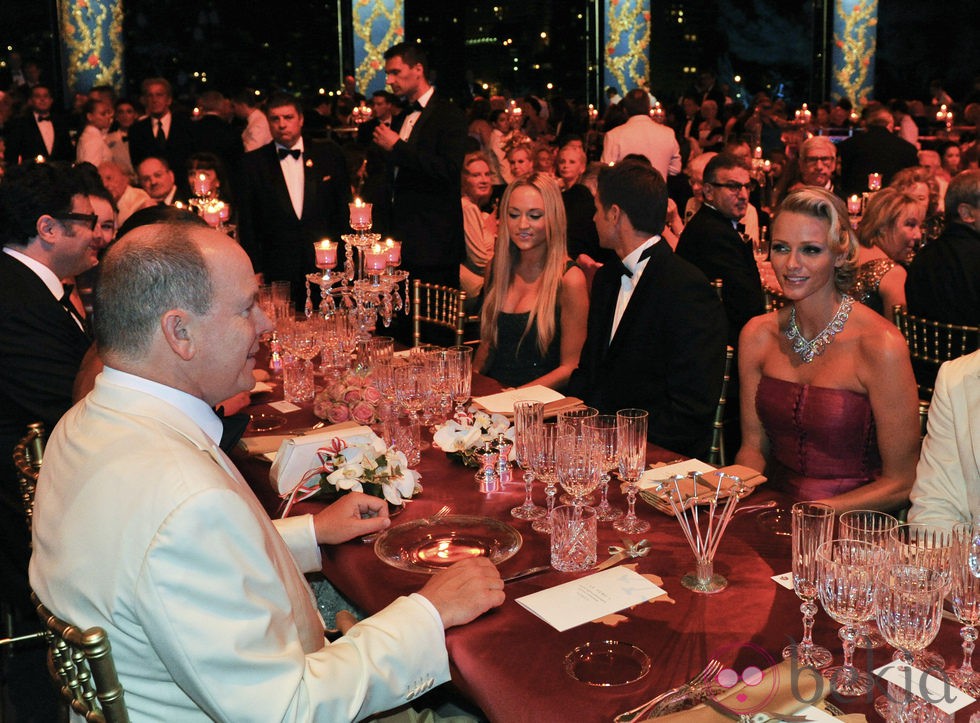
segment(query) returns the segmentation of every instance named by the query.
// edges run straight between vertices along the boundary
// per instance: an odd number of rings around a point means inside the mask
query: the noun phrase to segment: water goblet
[[[599,457],[597,461],[601,474],[600,479],[601,501],[596,507],[598,521],[612,521],[622,517],[623,511],[612,506],[608,500],[608,490],[611,477],[611,471],[618,465],[617,442],[617,417],[613,415],[603,415],[599,414],[586,420],[585,425],[586,434],[589,438],[595,454]]]
[[[422,408],[424,397],[424,368],[417,364],[412,363],[412,359],[405,359],[393,367],[393,374],[395,397],[398,404],[407,413],[412,423],[418,424],[419,412]]]
[[[558,434],[558,423],[543,422],[535,426],[533,433],[532,452],[532,468],[535,476],[545,484],[545,489],[547,509],[546,514],[532,521],[532,529],[539,532],[551,533],[551,513],[554,508],[557,491],[557,468],[556,449]]]
[[[832,654],[827,648],[814,644],[812,638],[812,629],[815,615],[818,610],[816,603],[818,578],[817,548],[832,539],[834,519],[834,508],[824,504],[808,502],[797,502],[791,508],[792,530],[792,565],[794,592],[803,602],[800,609],[803,614],[804,628],[803,639],[797,644],[788,646],[781,652],[784,658],[796,657],[799,666],[811,666],[817,669],[826,668],[832,661]]]
[[[322,340],[317,327],[318,322],[315,318],[307,319],[288,318],[280,323],[280,341],[283,351],[293,359],[287,359],[284,371],[284,393],[287,400],[293,402],[309,402],[315,397],[314,374],[312,359],[322,351]]]
[[[868,619],[875,613],[875,582],[889,564],[889,553],[882,547],[866,542],[836,539],[823,543],[817,550],[818,569],[817,580],[818,595],[825,611],[833,619],[843,625],[839,635],[843,643],[844,660],[842,665],[827,668],[823,675],[830,679],[834,691],[843,696],[856,696],[868,693],[873,683],[868,673],[860,671],[853,666],[853,655],[855,647],[855,626],[860,622]]]
[[[972,657],[977,637],[977,626],[980,622],[980,579],[974,574],[971,564],[975,558],[973,548],[973,542],[980,530],[976,525],[968,523],[959,523],[954,526],[952,532],[951,571],[951,596],[953,611],[962,626],[961,631],[963,657],[960,666],[946,670],[950,680],[959,688],[974,698],[980,696],[980,675],[972,668]]]
[[[627,514],[613,523],[614,529],[627,534],[638,534],[650,530],[650,523],[637,517],[635,513],[635,502],[638,491],[637,482],[645,464],[647,439],[648,411],[640,409],[624,409],[617,412],[617,441],[619,472],[620,478],[627,482],[627,499],[628,505]]]
[[[556,466],[558,479],[561,486],[571,497],[572,506],[580,508],[586,506],[586,496],[592,492],[599,483],[600,473],[599,460],[593,452],[588,436],[578,434],[574,425],[567,425],[559,422],[556,456]]]
[[[452,399],[456,404],[455,414],[460,415],[465,413],[465,404],[471,396],[472,370],[472,348],[467,346],[453,346],[446,350],[449,355],[448,367],[449,371],[450,392]]]
[[[572,428],[577,436],[583,436],[585,423],[599,414],[598,410],[592,407],[580,407],[580,408],[562,411],[558,413],[558,422],[560,426]],[[559,497],[559,503],[565,505],[573,504],[573,498],[567,491]],[[591,506],[592,502],[591,497],[587,502]]]
[[[518,464],[524,471],[525,498],[523,504],[511,509],[511,515],[517,519],[534,520],[542,517],[545,513],[544,509],[534,504],[532,497],[532,488],[534,477],[533,467],[534,445],[534,429],[543,423],[543,403],[531,400],[517,401],[514,406],[515,452]]]
[[[883,512],[872,510],[851,510],[840,515],[839,522],[839,537],[846,539],[852,539],[865,541],[887,547],[890,534],[899,524],[898,520],[893,516]],[[860,623],[857,630],[856,647],[864,649],[869,649],[881,647],[886,643],[873,625],[872,621]]]

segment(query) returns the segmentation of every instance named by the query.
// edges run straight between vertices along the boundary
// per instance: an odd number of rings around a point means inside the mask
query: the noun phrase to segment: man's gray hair
[[[966,204],[976,209],[980,209],[980,170],[970,169],[959,173],[949,182],[945,197],[945,206],[947,217],[951,220],[961,220],[958,209],[961,204]]]
[[[97,346],[101,351],[115,353],[131,359],[141,359],[148,350],[162,315],[168,310],[179,308],[201,315],[208,313],[211,307],[213,292],[212,281],[202,251],[188,236],[197,228],[188,224],[157,223],[135,229],[113,246],[104,258],[94,300],[94,329]]]

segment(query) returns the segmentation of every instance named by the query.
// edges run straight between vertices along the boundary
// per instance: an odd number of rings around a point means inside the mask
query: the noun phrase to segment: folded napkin
[[[265,393],[271,392],[275,390],[275,386],[264,381],[256,381],[254,387],[250,390],[250,394],[254,394]]]
[[[310,437],[314,432],[318,435],[322,433],[332,433],[336,437],[336,432],[354,428],[363,429],[355,422],[350,421],[328,426],[318,430],[311,430],[303,433],[249,436],[240,440],[237,447],[249,454],[258,456],[277,451],[285,440],[293,438],[303,438]]]
[[[786,660],[764,671],[762,680],[750,679],[751,685],[741,681],[729,689],[713,695],[709,703],[700,704],[693,708],[657,718],[658,723],[726,723],[738,719],[740,715],[752,716],[757,713],[762,713],[772,719],[780,720],[780,716],[795,715],[812,706],[820,708],[824,697],[831,692],[829,682],[815,674],[811,669],[798,670],[794,681],[792,661]],[[855,721],[863,720],[864,716],[848,716],[848,720]]]
[[[706,463],[693,459],[686,461],[654,468],[644,472],[637,483],[640,490],[658,497],[665,501],[675,489],[674,483],[668,481],[659,492],[656,488],[671,476],[687,474],[692,471],[702,472],[699,483],[692,477],[678,481],[677,486],[684,500],[695,495],[706,501],[717,490],[721,479],[721,498],[727,497],[735,483],[729,476],[738,477],[746,487],[753,488],[767,481],[766,477],[759,472],[743,465],[730,465],[717,469]]]
[[[514,404],[518,401],[536,400],[544,403],[544,417],[556,416],[559,412],[575,408],[583,404],[582,400],[574,397],[567,397],[543,385],[534,386],[515,389],[472,399],[473,405],[488,412],[509,416],[513,416]]]

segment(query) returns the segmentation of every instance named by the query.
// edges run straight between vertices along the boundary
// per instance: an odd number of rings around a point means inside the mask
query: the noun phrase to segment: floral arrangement
[[[369,376],[357,372],[346,375],[342,380],[331,383],[314,398],[314,413],[320,418],[335,423],[353,421],[363,425],[370,425],[381,421],[380,408],[382,396]]]
[[[451,419],[436,427],[432,442],[449,456],[471,467],[478,467],[480,462],[478,452],[488,442],[494,443],[502,432],[511,445],[509,460],[513,462],[516,458],[513,447],[515,430],[509,419],[499,414],[491,414],[472,406],[467,411],[457,414]]]
[[[334,438],[325,446],[317,449],[316,456],[320,464],[307,472],[299,483],[286,496],[286,504],[282,517],[287,516],[294,503],[310,499],[332,501],[352,491],[362,492],[386,500],[390,505],[398,507],[422,490],[419,473],[410,469],[405,454],[389,447],[374,433],[352,436],[345,439]]]

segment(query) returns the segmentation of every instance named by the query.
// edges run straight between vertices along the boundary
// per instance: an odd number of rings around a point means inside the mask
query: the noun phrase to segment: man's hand
[[[379,124],[375,129],[373,135],[373,141],[385,151],[390,151],[400,138],[399,134],[384,124]]]
[[[501,605],[505,601],[504,584],[495,566],[485,556],[460,561],[433,576],[430,581],[418,592],[430,601],[439,613],[446,629],[469,622],[491,608]]]
[[[314,529],[318,544],[336,544],[386,529],[390,524],[387,504],[385,500],[358,492],[350,492],[314,515]]]

